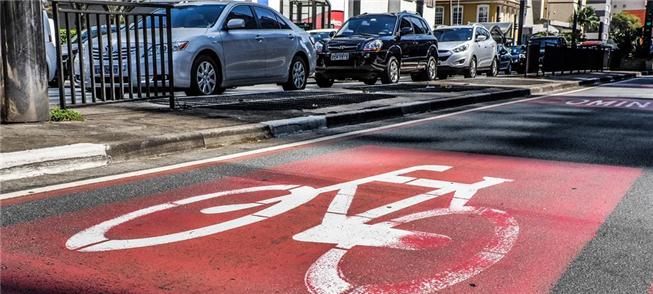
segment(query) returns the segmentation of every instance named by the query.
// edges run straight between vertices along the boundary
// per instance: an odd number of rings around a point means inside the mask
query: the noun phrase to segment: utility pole
[[[416,0],[416,13],[420,15],[421,16],[423,16],[424,6],[424,0]]]
[[[49,107],[47,87],[47,67],[45,53],[45,41],[42,12],[41,1],[37,0],[23,0],[21,1],[0,1],[0,31],[2,64],[1,68],[5,68],[3,73],[4,91],[0,93],[1,103],[2,122],[12,123],[19,122],[40,122],[49,120]]]
[[[518,45],[522,45],[523,28],[524,24],[524,16],[525,12],[526,0],[520,0],[518,22],[518,28],[517,43]]]
[[[572,48],[576,48],[577,47],[576,36],[579,35],[578,30],[578,15],[580,11],[582,4],[582,0],[578,0],[578,4],[574,12],[573,22],[572,33]]]

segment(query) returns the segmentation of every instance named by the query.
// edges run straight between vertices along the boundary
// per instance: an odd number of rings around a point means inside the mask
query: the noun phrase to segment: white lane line
[[[104,182],[162,172],[203,164],[220,162],[247,156],[297,147],[353,136],[407,126],[473,112],[540,99],[556,96],[565,95],[577,92],[590,90],[599,86],[596,86],[538,97],[528,98],[464,110],[430,117],[398,123],[390,125],[349,132],[302,141],[248,151],[216,157],[160,167],[89,179],[29,189],[8,193],[0,194],[0,201],[15,198],[27,196],[38,193],[48,192]]]

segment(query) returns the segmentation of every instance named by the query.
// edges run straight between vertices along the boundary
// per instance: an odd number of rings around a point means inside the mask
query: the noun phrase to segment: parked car
[[[512,59],[512,69],[518,73],[520,74],[524,73],[525,69],[526,59],[526,48],[523,44],[518,46],[514,46],[510,48],[510,51]]]
[[[84,30],[70,39],[70,52],[72,56],[77,56],[78,52],[78,39],[81,39],[83,46],[85,46],[89,36],[88,30]],[[64,80],[69,79],[70,75],[69,53],[68,46],[67,42],[62,42],[61,47],[62,48],[61,53],[62,57],[63,69]],[[91,38],[96,38],[98,35],[98,26],[93,26],[90,31]],[[108,30],[106,25],[101,25],[99,29],[99,35],[106,35]],[[115,34],[118,30],[118,27],[114,25],[111,26],[111,32]],[[79,69],[77,68],[74,70],[79,71]]]
[[[529,42],[530,46],[539,46],[540,57],[544,55],[545,49],[547,47],[567,47],[567,42],[563,37],[559,36],[546,36],[542,37],[532,37]]]
[[[513,59],[510,51],[505,45],[501,44],[497,44],[497,54],[499,61],[499,71],[501,71],[505,73],[506,74],[511,74],[512,72],[512,65]]]
[[[53,33],[51,25],[50,26],[51,21],[48,16],[46,11],[42,11],[42,19],[44,32],[45,50],[47,70],[48,83],[54,80],[56,76],[57,66],[57,57],[56,48],[53,37]]]
[[[307,77],[315,70],[316,56],[310,36],[285,17],[266,6],[253,3],[233,1],[230,2],[187,2],[175,4],[171,11],[173,64],[175,87],[184,89],[188,95],[198,95],[221,94],[227,87],[231,87],[269,83],[278,83],[286,90],[305,89]],[[138,28],[159,27],[158,21],[137,24]],[[98,41],[93,41],[94,58],[99,59]],[[127,54],[126,39],[123,34],[121,50]],[[136,64],[132,68],[132,83],[136,83]],[[144,70],[144,58],[134,58]],[[109,58],[108,47],[102,49],[104,58]],[[111,70],[105,62],[104,72],[111,74]],[[118,64],[114,64],[113,73],[118,72]],[[153,69],[150,63],[149,74],[153,77]],[[112,54],[116,60],[117,47]],[[96,72],[100,70],[96,60]],[[158,55],[160,50],[154,50],[154,54]],[[152,55],[152,48],[148,48],[148,52]],[[127,59],[123,53],[123,64]],[[126,76],[127,70],[124,65],[123,70]],[[88,72],[90,66],[84,66]],[[120,33],[125,34],[124,28]],[[134,28],[130,27],[131,34]],[[158,37],[154,40],[159,43]]]
[[[316,50],[318,54],[318,61],[315,78],[319,87],[329,87],[333,85],[334,80],[351,78],[362,81],[369,85],[375,84],[379,78],[383,84],[398,83],[401,73],[410,73],[413,81],[424,81],[436,79],[437,73],[437,39],[433,36],[427,23],[423,18],[415,14],[404,12],[387,14],[364,14],[349,19],[330,41],[322,43],[316,43]]]
[[[317,29],[315,30],[311,30],[307,31],[311,37],[312,37],[314,42],[327,41],[333,37],[336,34],[337,30],[335,29]]]
[[[463,25],[457,26],[441,27],[433,31],[439,42],[439,70],[438,77],[445,80],[449,75],[462,73],[467,78],[472,78],[476,76],[479,71],[486,72],[488,76],[497,76],[499,69],[499,60],[497,56],[496,43],[491,37],[490,33],[483,26],[477,25]]]

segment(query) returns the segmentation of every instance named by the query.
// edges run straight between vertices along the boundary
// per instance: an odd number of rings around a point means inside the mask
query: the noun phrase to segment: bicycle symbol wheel
[[[340,266],[340,262],[348,254],[349,249],[333,248],[328,251],[312,264],[305,276],[305,283],[310,292],[317,294],[356,293],[429,293],[443,289],[468,279],[482,272],[502,259],[510,250],[516,241],[519,233],[519,227],[515,219],[503,211],[487,208],[479,208],[466,206],[458,209],[442,208],[415,213],[391,220],[399,225],[433,217],[452,215],[474,215],[483,217],[494,226],[494,233],[490,241],[477,253],[466,261],[454,267],[426,277],[422,277],[412,280],[393,283],[377,284],[354,285],[347,280]]]

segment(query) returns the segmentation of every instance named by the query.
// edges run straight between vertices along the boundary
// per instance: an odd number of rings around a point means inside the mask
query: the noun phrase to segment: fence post
[[[49,114],[47,66],[45,52],[45,40],[41,2],[37,0],[25,0],[23,1],[0,1],[0,29],[1,39],[6,41],[0,44],[2,52],[2,66],[7,74],[3,74],[4,88],[1,97],[2,122],[40,122],[49,120]]]

